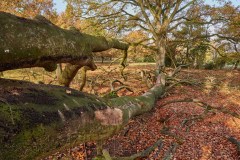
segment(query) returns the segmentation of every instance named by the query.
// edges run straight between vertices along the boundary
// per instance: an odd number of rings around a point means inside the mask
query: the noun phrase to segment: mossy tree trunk
[[[107,100],[102,99],[98,97],[67,88],[58,86],[32,84],[28,82],[0,79],[0,140],[1,144],[0,153],[0,157],[4,157],[6,159],[26,159],[41,158],[55,151],[61,150],[67,147],[70,147],[86,141],[99,140],[105,139],[116,133],[134,116],[142,114],[151,110],[155,105],[156,100],[164,93],[164,85],[158,84],[148,92],[140,96],[134,97],[123,97]]]
[[[43,67],[49,71],[53,71],[56,69],[57,63],[69,63],[80,66],[87,66],[92,69],[96,68],[93,62],[93,53],[107,50],[111,48],[118,48],[122,49],[127,50],[128,44],[119,41],[115,39],[107,39],[103,37],[99,36],[94,36],[82,33],[77,30],[73,28],[69,30],[62,29],[56,26],[42,16],[37,16],[32,20],[19,17],[4,12],[0,12],[0,72],[2,71],[20,68],[35,67]]]
[[[150,111],[155,105],[156,100],[164,93],[164,76],[162,76],[162,81],[158,80],[156,86],[146,93],[140,96],[134,97],[123,97],[107,100],[71,89],[64,87],[50,85],[36,84],[28,82],[12,80],[0,79],[0,157],[7,159],[36,159],[48,155],[52,152],[61,150],[67,147],[73,146],[81,142],[105,139],[119,131],[132,117]],[[0,72],[11,69],[31,67],[43,67],[47,70],[51,71],[55,69],[57,63],[67,62],[76,65],[87,66],[93,70],[95,66],[92,60],[92,53],[114,47],[123,48],[129,46],[116,40],[107,40],[103,37],[96,37],[81,33],[75,30],[64,30],[52,24],[42,17],[36,17],[33,21],[2,12],[0,12]]]

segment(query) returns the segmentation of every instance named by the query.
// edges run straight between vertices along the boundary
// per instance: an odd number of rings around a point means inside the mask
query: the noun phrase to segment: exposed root
[[[162,130],[161,131],[160,130],[161,134],[167,135],[174,138],[177,142],[179,144],[183,144],[184,140],[182,138],[175,134],[170,132],[170,130],[169,132],[170,128],[164,126]]]
[[[172,143],[170,147],[166,153],[165,154],[163,160],[171,160],[175,151],[176,151],[177,145],[177,143]]]
[[[228,140],[237,146],[238,155],[240,156],[240,141],[239,141],[233,137],[229,137]]]
[[[204,102],[200,101],[196,99],[184,98],[186,99],[175,100],[167,102],[159,107],[163,107],[169,104],[173,103],[184,102],[188,102],[195,103],[199,106],[208,110],[215,110],[221,112],[225,114],[228,114],[236,118],[240,119],[240,115],[235,112],[230,111],[226,108],[219,108],[212,106],[211,106],[208,104]]]
[[[114,98],[118,97],[117,93],[122,90],[125,89],[130,92],[134,93],[134,91],[130,88],[128,86],[124,85],[124,83],[118,80],[115,80],[110,83],[111,92],[110,92],[103,96],[105,98]],[[123,86],[121,86],[116,89],[115,90],[114,83],[119,83],[121,85]]]
[[[200,85],[201,83],[190,80],[184,80],[173,78],[169,78],[166,80],[170,81],[168,80],[176,81],[176,82],[170,85],[166,88],[166,92],[167,91],[180,84],[191,85]]]

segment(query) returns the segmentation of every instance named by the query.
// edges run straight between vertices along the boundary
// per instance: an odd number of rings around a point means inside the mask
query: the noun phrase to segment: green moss
[[[53,124],[49,126],[40,125],[36,127],[29,130],[26,130],[17,135],[14,139],[12,144],[15,144],[8,147],[2,152],[4,157],[8,159],[32,159],[38,157],[44,157],[45,154],[49,154],[49,152],[54,152],[56,148],[57,151],[70,147],[72,147],[82,142],[97,140],[101,139],[105,139],[112,135],[122,127],[120,126],[101,126],[98,122],[94,121],[87,125],[78,126],[76,130],[77,120],[74,120],[70,126],[62,125],[62,127],[59,127],[59,124]],[[69,129],[75,128],[75,132],[66,132],[66,130],[62,130],[67,127],[69,131]]]
[[[44,152],[49,152],[55,145],[56,149],[59,144],[56,140],[56,136],[58,135],[56,128],[57,125],[59,129],[59,125],[53,124],[49,126],[40,125],[36,127],[29,130],[25,130],[16,135],[8,144],[5,144],[4,149],[0,152],[3,153],[3,157],[6,159],[32,159],[40,154]]]
[[[20,116],[19,111],[18,111],[16,106],[14,105],[7,104],[5,103],[1,103],[0,101],[0,118],[3,119],[4,119],[5,123],[12,123],[12,119],[15,123],[15,121],[19,121],[20,120]]]
[[[14,90],[15,88],[17,95],[9,94],[10,95],[5,94],[6,103],[0,101],[0,123],[7,125],[4,130],[0,129],[0,140],[3,145],[0,149],[0,157],[4,157],[4,159],[32,159],[39,156],[43,153],[49,154],[49,152],[74,145],[84,141],[95,140],[107,138],[120,128],[120,126],[103,126],[98,122],[94,120],[94,111],[97,110],[106,108],[106,104],[96,97],[92,95],[86,94],[70,89],[62,87],[42,85],[37,85],[26,82],[7,80],[0,80],[7,86],[3,88],[6,92]],[[39,97],[41,95],[43,99],[47,97],[52,100],[49,104],[45,102],[38,103]],[[12,99],[17,98],[22,95],[24,95],[23,99],[17,103]],[[65,118],[63,121],[59,112],[61,112]],[[13,116],[14,124],[12,122],[11,118]],[[12,112],[10,112],[9,105],[11,108]],[[20,84],[22,89],[18,88]],[[35,103],[35,98],[38,98]]]

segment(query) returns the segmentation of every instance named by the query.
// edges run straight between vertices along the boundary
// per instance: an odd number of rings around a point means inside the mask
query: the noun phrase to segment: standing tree
[[[215,15],[216,15],[222,18],[220,25],[217,29],[216,36],[217,34],[216,42],[221,46],[224,48],[225,55],[220,55],[222,60],[226,61],[225,62],[229,61],[234,63],[234,68],[236,69],[240,61],[240,29],[239,31],[240,25],[240,6],[234,6],[230,3],[226,3],[226,4],[219,8],[215,9]]]
[[[80,32],[98,36],[110,37],[106,31],[100,26],[102,25],[94,25],[93,22],[94,20],[90,19],[84,20],[79,17],[75,16],[81,14],[80,4],[76,3],[73,2],[75,1],[68,1],[67,4],[65,11],[60,15],[58,20],[56,23],[57,25],[62,27],[63,28],[67,28],[75,32]],[[82,65],[74,65],[69,63],[67,64],[66,64],[64,69],[62,69],[62,65],[58,65],[59,68],[57,74],[59,84],[69,87],[71,82],[75,76],[78,72],[79,69],[83,67]],[[108,41],[108,45],[109,49],[114,48],[126,51],[123,53],[127,53],[128,48],[128,44],[122,45],[117,45],[114,41],[111,36]],[[93,52],[100,52],[103,50],[93,50]],[[87,70],[83,68],[81,73],[82,73]],[[81,90],[84,85],[81,85],[80,90]],[[95,67],[90,70],[94,70],[97,68]],[[85,77],[87,75],[85,74],[81,74]],[[85,84],[87,82],[82,82],[82,84]],[[86,81],[86,78],[81,79]]]
[[[107,24],[107,29],[115,29],[116,32],[120,32],[124,30],[122,29],[129,30],[138,29],[142,29],[146,32],[149,33],[150,37],[148,40],[154,42],[154,47],[152,47],[156,54],[156,70],[158,74],[165,66],[165,59],[166,55],[167,41],[168,33],[175,29],[184,21],[183,17],[185,16],[186,10],[197,0],[160,0],[162,1],[156,0],[109,0],[99,1],[77,0],[71,0],[82,4],[82,9],[81,7],[82,15],[80,16],[87,18],[98,17],[97,23]],[[115,27],[111,27],[114,26],[108,24],[115,24]]]

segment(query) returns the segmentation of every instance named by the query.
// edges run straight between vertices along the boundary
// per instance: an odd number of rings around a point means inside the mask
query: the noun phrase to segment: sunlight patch
[[[208,76],[207,78],[206,76],[206,81],[204,83],[204,92],[208,94],[211,92],[216,84],[216,78],[214,77]]]

